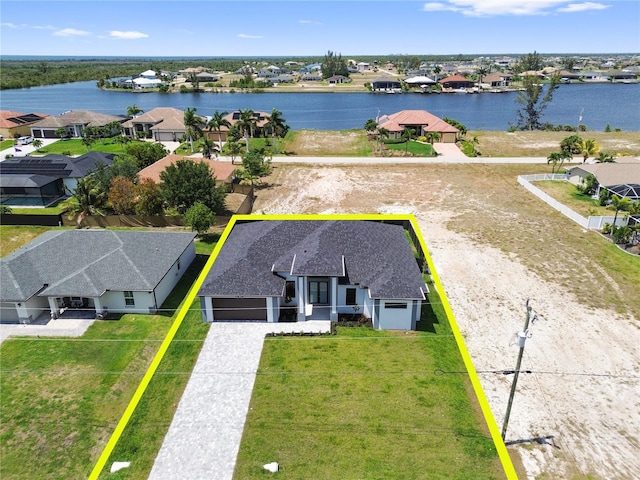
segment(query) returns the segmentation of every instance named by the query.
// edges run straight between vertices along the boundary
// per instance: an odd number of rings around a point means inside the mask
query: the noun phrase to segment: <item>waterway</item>
[[[127,106],[135,104],[146,112],[157,107],[174,107],[182,110],[195,107],[199,115],[212,115],[215,111],[226,112],[242,109],[270,112],[274,107],[281,111],[288,125],[294,129],[340,130],[361,129],[367,120],[406,109],[425,109],[437,116],[456,119],[472,130],[506,130],[517,123],[517,112],[521,107],[516,101],[517,93],[446,94],[430,95],[414,93],[393,94],[351,93],[187,93],[128,92],[100,90],[93,81],[0,91],[0,106],[2,110],[12,110],[26,113],[37,112],[56,115],[69,110],[90,110],[124,116]],[[640,131],[640,84],[618,84],[594,83],[561,85],[554,93],[553,99],[544,113],[541,121],[555,124],[570,125],[585,124],[589,130],[603,131],[606,125],[628,131]]]

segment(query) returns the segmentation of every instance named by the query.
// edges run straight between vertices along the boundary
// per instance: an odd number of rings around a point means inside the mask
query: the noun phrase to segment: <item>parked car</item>
[[[32,136],[22,136],[24,137],[19,137],[17,141],[17,145],[27,145],[32,143],[34,139]]]

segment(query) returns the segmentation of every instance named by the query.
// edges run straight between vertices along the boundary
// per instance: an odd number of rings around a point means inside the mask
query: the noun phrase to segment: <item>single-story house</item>
[[[315,81],[313,82],[318,82],[322,80],[322,75],[321,75],[317,73],[305,73],[300,76],[300,80],[302,81],[306,81],[310,82]]]
[[[25,113],[6,110],[2,110],[0,113],[0,135],[5,139],[31,135],[30,125],[50,116],[46,114],[36,113]]]
[[[448,89],[462,89],[471,88],[474,86],[474,82],[469,80],[465,77],[461,75],[457,74],[444,78],[439,81],[443,88]]]
[[[124,82],[126,86],[136,89],[157,88],[164,82],[161,79],[155,78],[138,77],[133,79],[129,79]]]
[[[417,136],[425,136],[430,132],[435,132],[439,134],[441,143],[455,143],[459,133],[458,129],[436,116],[424,110],[404,110],[393,114],[380,116],[378,120],[378,127],[386,129],[389,133],[390,138],[401,138],[405,128],[411,128],[415,130]]]
[[[85,110],[72,110],[61,114],[57,116],[51,116],[36,122],[30,126],[31,134],[34,138],[61,138],[55,132],[60,128],[66,129],[66,136],[78,138],[83,137],[83,130],[87,127],[102,127],[113,122],[123,123],[127,118],[120,116],[107,114]]]
[[[116,154],[92,151],[78,157],[69,157],[65,155],[51,154],[40,157],[27,156],[23,157],[12,157],[0,162],[0,186],[2,203],[6,205],[13,205],[46,206],[66,196],[75,190],[79,179],[85,177],[97,169],[100,164],[110,167]]]
[[[593,175],[596,179],[598,183],[597,194],[603,189],[607,189],[612,194],[632,200],[640,200],[640,161],[631,157],[628,158],[622,157],[613,163],[606,163],[584,164],[566,167],[567,179],[570,183],[577,185],[585,183],[586,179],[589,175]]]
[[[415,76],[409,77],[403,81],[411,87],[416,87],[431,86],[437,84],[437,82],[429,77],[424,75],[419,75]]]
[[[139,77],[150,79],[155,79],[156,77],[156,72],[153,70],[148,70],[141,73],[140,73]]]
[[[372,81],[372,89],[374,92],[381,91],[392,91],[401,89],[402,85],[401,81],[396,78],[385,76],[381,76]]]
[[[195,75],[199,82],[216,82],[220,79],[217,75],[207,72],[201,72]]]
[[[205,162],[218,183],[223,183],[230,186],[232,183],[233,173],[237,166],[227,162],[222,162],[204,158],[190,158],[175,154],[171,154],[142,169],[138,174],[139,179],[148,178],[157,183],[161,183],[160,174],[170,165],[182,159]]]
[[[139,137],[148,138],[152,138],[156,141],[178,141],[185,134],[186,130],[184,123],[184,111],[170,107],[159,107],[127,120],[123,124],[123,135],[133,138]],[[205,121],[205,117],[201,117],[203,125]]]
[[[103,316],[105,312],[128,313],[155,313],[176,285],[195,257],[194,234],[188,233],[81,229],[48,231],[0,260],[0,277],[2,285],[0,292],[0,323],[28,323],[42,314],[54,319],[65,309],[83,309]]]
[[[348,83],[352,81],[349,77],[342,75],[334,75],[326,79],[329,85],[330,84],[337,84]]]
[[[263,135],[266,125],[270,118],[270,114],[265,112],[257,111],[253,111],[253,117],[256,126],[253,132],[253,136],[259,136]],[[229,122],[233,126],[240,121],[242,114],[240,110],[236,110],[222,117]]]
[[[413,330],[420,319],[422,302],[426,299],[427,288],[402,226],[373,221],[348,220],[264,220],[235,224],[206,277],[198,293],[205,322],[232,321],[258,321],[267,322],[321,320],[337,321],[342,316],[358,314],[370,319],[375,329]]]

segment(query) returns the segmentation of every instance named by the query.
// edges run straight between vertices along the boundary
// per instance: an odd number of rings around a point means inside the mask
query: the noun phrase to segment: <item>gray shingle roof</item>
[[[200,290],[199,295],[219,297],[254,297],[283,295],[284,279],[273,273],[291,273],[295,275],[349,277],[350,283],[370,288],[372,298],[397,299],[423,299],[424,282],[402,227],[373,221],[345,220],[336,221],[308,220],[284,221],[258,221],[235,225],[217,257]]]
[[[0,301],[24,301],[36,294],[47,296],[77,296],[92,297],[99,296],[107,290],[122,291],[150,291],[154,289],[196,236],[190,233],[133,231],[77,230],[46,232],[28,244],[0,260]]]

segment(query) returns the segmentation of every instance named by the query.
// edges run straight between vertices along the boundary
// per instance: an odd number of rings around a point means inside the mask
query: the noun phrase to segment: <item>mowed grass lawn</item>
[[[599,205],[599,202],[588,195],[581,194],[577,189],[575,185],[565,181],[541,181],[533,183],[537,187],[577,213],[585,217],[592,216],[614,216],[615,210]],[[626,212],[619,212],[619,216],[624,216]]]
[[[204,265],[207,256],[198,255],[157,315],[126,314],[116,320],[96,321],[81,338],[39,338],[27,337],[8,339],[0,346],[1,376],[0,479],[50,478],[78,479],[87,478],[171,325],[179,305]],[[176,406],[189,375],[177,375],[168,391],[156,392],[155,405]],[[162,416],[153,409],[149,425],[155,425]],[[201,345],[199,340],[195,345],[196,351],[185,356],[194,362]],[[199,250],[210,250],[213,246],[199,245]]]
[[[467,375],[457,345],[445,318],[441,314],[435,323],[432,314],[427,311],[422,327],[426,332],[385,332],[362,328],[339,328],[336,337],[274,337],[266,339],[236,466],[234,478],[240,480],[265,477],[263,465],[275,461],[280,463],[279,479],[313,479],[483,479],[506,478]]]

